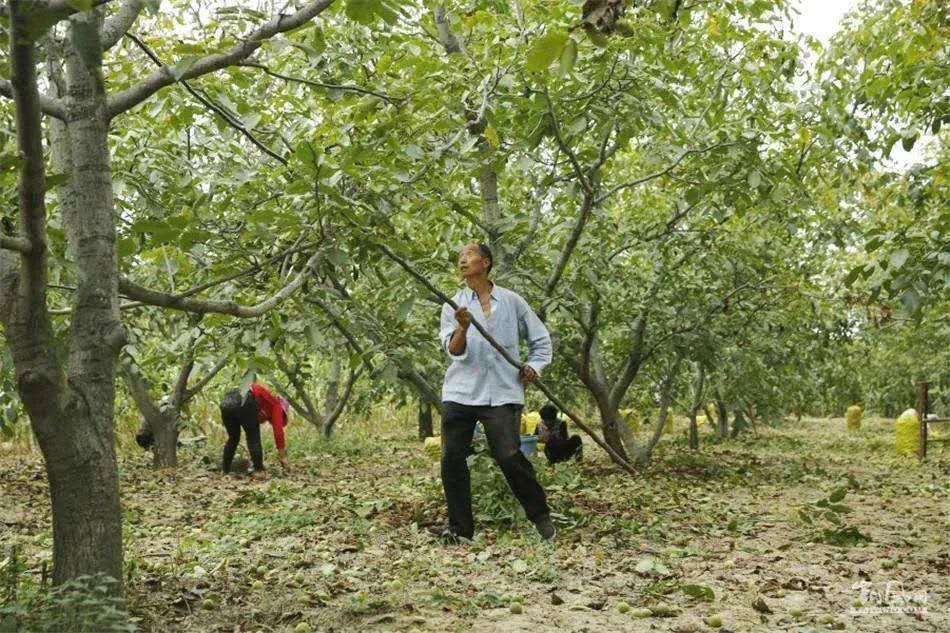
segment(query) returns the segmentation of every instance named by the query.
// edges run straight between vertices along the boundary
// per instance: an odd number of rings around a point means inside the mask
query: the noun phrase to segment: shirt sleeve
[[[461,355],[454,355],[449,350],[449,344],[453,334],[457,326],[457,321],[455,320],[454,311],[450,305],[446,303],[442,308],[440,323],[440,339],[443,350],[454,360],[465,360],[468,354],[468,342],[464,351]]]
[[[252,390],[257,400],[259,409],[263,417],[271,423],[276,446],[280,450],[285,449],[284,427],[285,423],[283,410],[277,397],[261,385],[253,384]]]
[[[529,348],[529,353],[526,364],[533,368],[539,376],[543,369],[549,365],[552,359],[552,342],[547,328],[522,297],[518,296],[518,313],[519,329]]]
[[[286,448],[284,432],[285,423],[282,408],[271,421],[272,428],[276,446],[278,450],[283,450]]]

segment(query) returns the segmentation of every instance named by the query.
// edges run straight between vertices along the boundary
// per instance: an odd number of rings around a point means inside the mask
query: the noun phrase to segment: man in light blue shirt
[[[520,295],[492,283],[488,278],[492,265],[491,251],[486,245],[473,243],[462,248],[458,262],[467,287],[459,291],[452,300],[460,307],[455,311],[447,303],[442,307],[440,340],[451,361],[443,383],[442,446],[441,472],[450,523],[440,534],[447,541],[473,537],[474,531],[471,500],[470,475],[466,458],[476,422],[482,422],[488,443],[512,490],[544,539],[554,538],[555,532],[543,490],[537,481],[532,465],[520,451],[520,418],[524,403],[524,383],[535,381],[540,373],[551,362],[552,346],[548,330]],[[529,349],[528,359],[520,370],[507,362],[470,323],[476,319],[511,356],[519,358],[519,342],[525,340]]]

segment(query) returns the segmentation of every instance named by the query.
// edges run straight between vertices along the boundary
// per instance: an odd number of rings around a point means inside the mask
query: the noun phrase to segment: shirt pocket
[[[509,310],[503,310],[498,313],[498,319],[495,324],[493,337],[504,347],[508,349],[517,349],[519,337],[517,320],[514,314]]]

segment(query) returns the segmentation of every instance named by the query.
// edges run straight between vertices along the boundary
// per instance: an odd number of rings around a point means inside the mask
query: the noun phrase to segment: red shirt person
[[[285,472],[289,470],[289,464],[287,460],[284,428],[288,422],[288,402],[283,398],[275,395],[260,384],[253,383],[243,397],[237,389],[227,393],[221,404],[222,420],[228,433],[228,440],[225,444],[222,465],[224,472],[229,472],[234,453],[240,440],[241,430],[245,432],[254,472],[263,472],[263,453],[260,441],[260,425],[270,421],[280,462]]]

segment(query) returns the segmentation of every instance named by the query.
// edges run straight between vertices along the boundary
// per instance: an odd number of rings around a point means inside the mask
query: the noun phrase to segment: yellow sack
[[[859,429],[861,426],[862,413],[863,413],[862,407],[858,405],[852,405],[847,408],[846,413],[846,429]]]
[[[641,430],[642,418],[641,414],[636,409],[631,408],[627,409],[621,409],[619,412],[623,420],[634,434],[638,434]]]
[[[540,413],[536,411],[532,411],[521,416],[520,434],[523,435],[535,434],[537,426],[540,423],[541,419]]]
[[[696,420],[697,425],[703,425],[707,423],[707,419],[705,415],[697,415]]]
[[[441,455],[441,438],[437,436],[435,437],[427,437],[424,441],[424,451],[434,460],[439,460]]]
[[[903,412],[897,419],[895,423],[895,447],[898,454],[913,455],[917,454],[920,445],[919,426],[916,410],[911,408]]]

